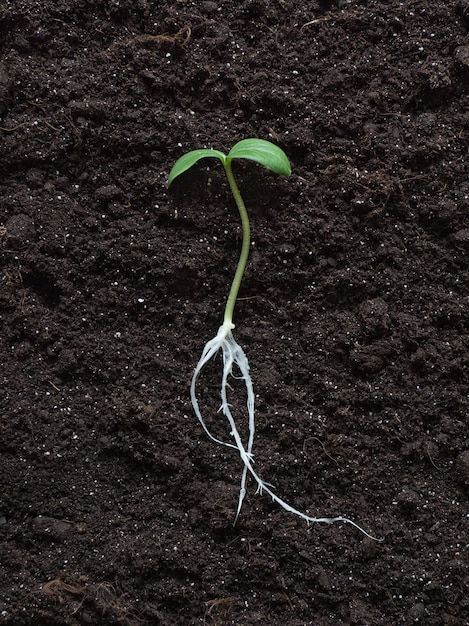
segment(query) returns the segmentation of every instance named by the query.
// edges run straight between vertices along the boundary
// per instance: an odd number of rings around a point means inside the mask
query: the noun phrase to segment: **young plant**
[[[245,495],[248,473],[256,481],[258,493],[266,492],[278,505],[308,522],[321,523],[346,522],[356,527],[368,537],[373,538],[354,522],[341,516],[330,518],[309,516],[296,509],[279,497],[272,489],[270,484],[262,480],[254,469],[252,449],[254,440],[255,428],[253,383],[250,376],[248,360],[243,349],[235,340],[232,332],[235,327],[233,323],[233,312],[242,278],[245,270],[250,248],[250,224],[246,208],[232,171],[232,159],[245,159],[257,162],[277,174],[288,175],[292,172],[288,157],[281,149],[270,142],[261,139],[249,138],[236,143],[227,155],[217,150],[201,149],[188,152],[178,159],[171,170],[168,179],[168,186],[179,176],[189,169],[201,159],[209,157],[219,159],[224,167],[231,191],[239,211],[242,227],[242,243],[240,256],[225,308],[223,323],[218,330],[216,336],[207,342],[193,374],[190,393],[194,411],[208,437],[217,443],[237,450],[243,463],[243,467],[235,524],[239,515]],[[199,374],[210,359],[216,355],[221,349],[223,357],[223,368],[221,380],[221,410],[228,421],[233,442],[222,441],[210,432],[201,414],[196,392],[196,385]],[[227,397],[230,376],[234,377],[233,366],[237,367],[245,384],[247,395],[248,427],[248,437],[246,445],[242,441],[236,422],[231,412]]]

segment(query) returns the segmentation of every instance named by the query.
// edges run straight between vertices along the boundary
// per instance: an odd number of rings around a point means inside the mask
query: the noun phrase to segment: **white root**
[[[252,449],[255,431],[254,408],[254,394],[252,382],[249,372],[249,364],[244,351],[234,338],[232,332],[234,325],[226,321],[219,329],[217,335],[206,344],[193,375],[191,385],[191,398],[194,410],[206,434],[216,443],[232,448],[237,449],[243,463],[243,469],[237,510],[234,523],[237,521],[246,492],[246,484],[248,471],[257,484],[258,493],[267,492],[273,501],[289,512],[300,517],[308,523],[325,523],[342,522],[350,524],[359,530],[370,539],[381,541],[372,536],[352,520],[341,516],[330,518],[318,518],[306,515],[283,500],[272,491],[271,486],[260,478],[253,467],[253,460]],[[221,397],[222,403],[220,409],[228,420],[230,431],[235,443],[230,443],[219,439],[210,432],[201,414],[196,394],[196,381],[201,371],[207,363],[221,348],[223,356],[223,371],[221,385]],[[249,432],[247,446],[244,445],[231,412],[227,397],[228,381],[229,376],[233,376],[233,368],[236,364],[241,374],[240,378],[244,380],[247,394],[248,426]]]

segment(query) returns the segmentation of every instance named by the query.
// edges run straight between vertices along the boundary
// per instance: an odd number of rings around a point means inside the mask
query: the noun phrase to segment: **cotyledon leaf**
[[[175,178],[189,169],[202,158],[213,157],[217,158],[224,162],[226,158],[225,154],[217,150],[207,149],[198,149],[185,154],[178,159],[173,166],[168,177],[167,183],[169,187]]]
[[[226,157],[230,159],[237,158],[249,159],[259,163],[275,173],[285,175],[291,175],[291,167],[288,158],[282,149],[268,141],[262,139],[252,138],[247,138],[235,144]]]

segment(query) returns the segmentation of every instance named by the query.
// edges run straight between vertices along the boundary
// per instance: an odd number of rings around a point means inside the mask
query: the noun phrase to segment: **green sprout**
[[[271,485],[262,480],[254,469],[252,451],[255,429],[254,404],[255,399],[248,360],[243,349],[234,338],[232,332],[235,327],[233,323],[233,313],[241,282],[249,255],[250,243],[250,225],[247,211],[232,171],[232,159],[247,159],[261,164],[275,173],[288,176],[291,172],[290,162],[283,150],[266,140],[250,138],[237,142],[227,155],[217,150],[209,149],[200,149],[188,152],[179,158],[171,169],[168,179],[168,186],[179,176],[202,159],[210,157],[219,159],[223,165],[235,201],[240,215],[242,227],[242,243],[240,256],[225,308],[224,319],[215,337],[206,343],[199,361],[195,368],[191,383],[191,400],[195,413],[205,432],[214,442],[237,450],[243,463],[243,469],[237,510],[234,523],[238,518],[246,492],[246,484],[248,473],[256,481],[258,493],[267,492],[273,501],[289,512],[298,516],[309,523],[322,523],[345,522],[354,526],[370,538],[375,539],[354,522],[341,516],[332,518],[319,518],[308,516],[290,505],[282,499],[271,489]],[[199,375],[206,364],[217,354],[220,349],[223,355],[223,371],[221,381],[221,410],[227,419],[234,443],[223,441],[214,436],[209,430],[202,416],[196,392],[196,383]],[[228,380],[233,374],[234,365],[242,375],[235,377],[244,380],[247,396],[248,422],[249,434],[246,446],[242,440],[227,398]]]
[[[227,155],[217,150],[203,149],[195,150],[185,154],[176,161],[168,177],[168,187],[175,178],[190,168],[202,158],[213,157],[218,158],[223,164],[231,190],[240,214],[243,236],[240,257],[225,308],[224,323],[228,326],[232,323],[233,313],[241,282],[248,258],[250,246],[250,225],[247,211],[232,171],[232,159],[248,159],[258,162],[277,174],[291,175],[291,167],[286,154],[278,147],[267,141],[259,139],[245,139],[236,144]]]

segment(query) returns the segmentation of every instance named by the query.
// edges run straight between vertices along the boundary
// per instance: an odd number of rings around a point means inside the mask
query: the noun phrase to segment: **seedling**
[[[216,336],[207,342],[193,374],[190,391],[192,404],[196,415],[208,437],[218,444],[236,449],[240,455],[243,465],[237,510],[234,524],[238,518],[246,492],[246,482],[249,473],[255,481],[259,493],[266,492],[281,507],[303,519],[308,523],[321,523],[346,522],[357,528],[367,536],[373,538],[354,522],[341,516],[330,518],[309,516],[293,507],[281,498],[272,490],[272,486],[261,479],[253,467],[253,456],[252,452],[255,430],[254,404],[255,400],[248,360],[243,349],[235,340],[232,332],[235,327],[233,323],[233,312],[250,250],[250,225],[247,211],[232,171],[232,159],[245,159],[257,162],[277,174],[290,175],[291,167],[287,156],[280,148],[265,140],[250,138],[238,142],[227,155],[217,150],[201,149],[188,152],[178,159],[171,170],[168,179],[168,186],[179,176],[189,169],[201,159],[209,157],[219,159],[224,167],[233,196],[239,211],[242,227],[242,243],[240,256],[226,304],[223,323],[218,330]],[[196,392],[196,385],[198,377],[204,367],[221,349],[223,357],[223,368],[221,380],[221,410],[228,421],[233,442],[222,441],[211,433],[202,416]],[[235,377],[244,380],[247,396],[248,426],[247,445],[243,443],[228,401],[227,392],[230,377],[234,377],[233,370],[236,365],[241,375]]]

